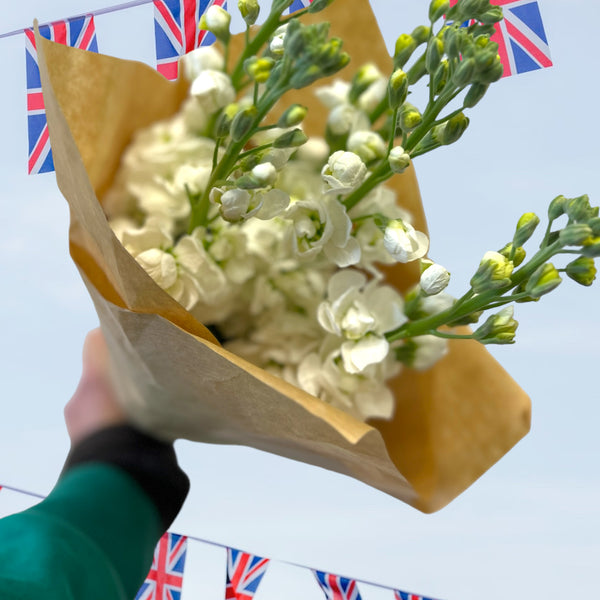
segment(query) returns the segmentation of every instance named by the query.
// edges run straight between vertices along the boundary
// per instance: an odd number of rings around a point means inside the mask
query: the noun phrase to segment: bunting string
[[[232,548],[225,544],[189,535],[178,534],[169,531],[164,534],[157,544],[151,569],[135,600],[162,600],[166,597],[179,599],[182,587],[187,545],[188,540],[215,547],[225,549],[227,553],[225,593],[225,600],[252,600],[270,562],[275,562],[311,571],[325,595],[326,600],[362,600],[358,588],[359,583],[392,592],[394,600],[436,600],[436,599],[404,591],[372,581],[325,572],[310,566],[286,560],[264,558],[246,551]],[[6,490],[36,498],[43,499],[47,496],[0,483],[0,492]],[[170,596],[164,596],[168,589]]]
[[[112,6],[90,11],[77,15],[72,16],[67,19],[60,19],[57,21],[76,19],[88,16],[95,16],[107,14],[151,3],[154,0],[131,0],[131,1]],[[22,34],[29,26],[0,34],[0,39]],[[52,23],[45,23],[39,26],[48,25]]]

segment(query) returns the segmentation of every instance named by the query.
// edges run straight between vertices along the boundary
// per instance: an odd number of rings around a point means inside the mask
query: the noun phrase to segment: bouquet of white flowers
[[[377,62],[385,52],[369,38],[369,59],[348,82],[331,78],[350,62],[339,37],[331,37],[328,23],[314,21],[322,14],[343,30],[350,22],[332,0],[314,0],[309,8],[284,17],[291,0],[275,0],[263,26],[252,29],[260,10],[257,0],[238,0],[248,28],[239,48],[229,34],[229,14],[213,5],[199,24],[216,35],[223,49],[201,48],[183,58],[185,77],[170,85],[138,65],[60,48],[40,39],[42,76],[59,183],[72,208],[71,249],[97,307],[114,362],[115,378],[126,408],[141,425],[160,435],[226,443],[243,443],[353,475],[424,510],[438,509],[473,481],[528,430],[529,401],[477,344],[512,343],[517,325],[512,303],[535,301],[561,283],[558,269],[548,261],[558,254],[578,254],[563,270],[574,280],[588,286],[595,277],[594,258],[600,251],[600,218],[586,197],[552,200],[547,229],[539,248],[527,261],[524,246],[541,220],[532,213],[523,214],[509,243],[484,255],[464,295],[456,300],[445,292],[450,276],[445,268],[427,259],[428,243],[411,165],[412,159],[458,140],[470,123],[464,112],[474,107],[503,72],[496,46],[489,38],[502,12],[487,0],[431,1],[427,24],[399,37],[388,74]],[[325,123],[318,137],[309,122],[306,96],[289,96],[316,83]],[[421,111],[408,101],[414,85],[428,85],[428,101]],[[89,83],[85,100],[69,98],[75,73]],[[361,36],[375,25],[366,1],[359,5]],[[556,229],[556,220],[565,214],[568,224]],[[119,85],[133,79],[125,92]]]

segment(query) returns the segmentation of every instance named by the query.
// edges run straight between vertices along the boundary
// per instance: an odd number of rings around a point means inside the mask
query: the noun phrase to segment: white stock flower
[[[323,179],[329,186],[337,192],[349,192],[358,187],[364,180],[367,174],[367,168],[363,162],[357,154],[340,150],[333,153],[329,158],[327,165],[324,166],[321,172]]]
[[[276,29],[270,42],[269,47],[270,51],[276,56],[282,56],[284,52],[284,41],[287,28],[287,24],[285,24]]]
[[[349,103],[336,105],[331,111],[327,120],[327,126],[334,135],[341,136],[352,133],[359,130],[365,130],[370,127],[370,123],[366,114]]]
[[[283,216],[291,221],[292,226],[291,231],[293,248],[298,255],[304,258],[315,256],[322,250],[329,259],[339,266],[343,267],[355,264],[360,260],[360,248],[357,241],[351,236],[352,223],[345,211],[345,207],[335,198],[328,195],[319,199],[303,200],[293,202],[285,212]]]
[[[441,292],[447,287],[450,280],[450,273],[441,265],[433,263],[426,268],[421,275],[420,280],[420,286],[424,293],[428,295],[435,295]]]
[[[445,292],[441,292],[434,295],[424,297],[420,299],[419,305],[419,309],[428,315],[433,315],[444,311],[452,307],[457,299]]]
[[[246,190],[234,188],[226,191],[221,195],[218,201],[220,204],[220,214],[226,221],[235,222],[242,220],[247,215],[250,204],[251,197],[249,192]],[[211,190],[211,197],[215,196],[213,195]]]
[[[397,374],[401,367],[396,361],[389,358],[378,364],[369,366],[359,374],[348,373],[343,366],[336,351],[328,352],[323,359],[321,353],[311,352],[299,364],[294,378],[287,379],[309,393],[363,421],[372,417],[391,418],[394,407],[394,397],[384,381]]]
[[[182,58],[184,73],[187,79],[192,81],[204,70],[210,70],[221,71],[224,66],[224,59],[222,54],[218,51],[214,45],[209,46],[202,46],[185,54]]]
[[[317,137],[310,137],[307,142],[297,149],[297,160],[306,162],[312,165],[317,165],[319,166],[326,162],[330,153],[329,146],[323,138]]]
[[[163,178],[156,176],[143,181],[137,180],[131,180],[128,184],[127,189],[136,199],[140,209],[150,216],[160,216],[173,221],[185,218],[190,214],[190,203],[184,188],[176,187],[174,184]]]
[[[394,220],[388,224],[385,230],[383,243],[386,249],[395,260],[402,263],[410,262],[423,257],[427,252],[429,245],[429,241],[426,235],[419,231],[415,230],[413,226],[400,220]]]
[[[366,91],[361,94],[358,100],[358,105],[361,110],[368,114],[369,113],[376,109],[387,93],[388,82],[387,78],[382,75],[378,80],[372,83]]]
[[[199,194],[204,192],[208,184],[212,169],[210,164],[197,165],[188,163],[184,163],[174,172],[173,182],[176,187],[184,192],[188,189],[191,194]]]
[[[350,373],[358,373],[371,364],[381,362],[388,354],[389,344],[385,338],[385,333],[394,330],[407,320],[403,310],[404,303],[401,295],[389,286],[383,286],[374,280],[368,283],[365,275],[355,270],[346,269],[338,272],[332,276],[328,285],[327,299],[320,304],[317,311],[317,319],[323,329],[345,340],[341,345],[341,354],[345,369]]]
[[[406,152],[402,146],[394,146],[390,151],[388,156],[388,160],[391,170],[395,173],[403,173],[410,164],[410,155]]]
[[[156,217],[149,217],[142,227],[137,227],[134,222],[129,221],[128,224],[111,221],[111,227],[123,245],[130,254],[135,257],[141,253],[153,249],[166,250],[172,246],[173,240],[170,231],[170,223],[166,220]]]
[[[420,370],[425,370],[430,368],[447,354],[448,348],[447,340],[433,335],[425,335],[412,338],[410,340],[416,344],[416,348],[414,352],[414,356],[410,365],[413,369]]]
[[[350,89],[350,85],[348,82],[337,79],[330,85],[320,87],[315,90],[315,94],[321,103],[327,108],[332,109],[339,105],[348,103],[348,97]]]
[[[222,36],[224,33],[229,31],[229,27],[231,20],[231,14],[220,6],[215,4],[213,4],[205,11],[201,18],[200,27],[208,30],[214,33],[218,36]]]
[[[253,168],[251,172],[253,177],[263,186],[273,185],[277,176],[277,171],[275,167],[272,163],[268,162],[264,162],[257,165]]]
[[[190,90],[191,95],[196,97],[206,111],[210,114],[212,114],[235,100],[235,90],[228,75],[220,71],[208,69],[200,72],[198,76],[193,80]]]
[[[160,287],[166,290],[174,285],[177,280],[177,266],[176,261],[173,255],[157,248],[153,248],[139,253],[135,258],[136,260]]]
[[[360,130],[351,134],[347,143],[347,150],[358,155],[364,163],[369,163],[377,159],[383,158],[387,152],[387,145],[380,135],[375,132],[367,130]]]

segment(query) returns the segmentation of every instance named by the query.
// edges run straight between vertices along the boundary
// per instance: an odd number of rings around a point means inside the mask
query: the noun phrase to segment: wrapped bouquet
[[[183,58],[184,77],[170,84],[144,66],[57,46],[38,37],[44,93],[59,184],[72,209],[71,252],[94,301],[109,344],[117,387],[126,409],[139,424],[162,437],[245,444],[349,474],[425,510],[440,508],[466,487],[526,433],[529,423],[529,401],[480,344],[512,342],[516,332],[513,303],[536,301],[560,284],[559,269],[580,284],[591,285],[600,248],[600,218],[586,197],[553,199],[539,247],[528,256],[524,247],[541,221],[534,213],[524,213],[504,246],[484,254],[463,296],[456,299],[444,292],[450,276],[445,268],[427,258],[428,240],[412,167],[414,158],[457,141],[470,123],[466,116],[503,72],[491,32],[503,14],[487,0],[431,1],[427,24],[399,37],[391,65],[366,0],[356,2],[364,44],[350,44],[357,68],[348,82],[337,77],[350,60],[341,43],[357,20],[344,13],[343,0],[314,0],[308,9],[284,16],[291,0],[275,0],[262,27],[253,28],[261,7],[256,0],[239,0],[239,8],[248,27],[244,37],[231,39],[227,12],[211,6],[200,23],[220,40],[220,48],[200,48]],[[410,102],[414,86],[427,85],[427,103],[419,109]],[[573,254],[565,267],[555,268],[552,257]],[[321,109],[305,93],[313,87]]]

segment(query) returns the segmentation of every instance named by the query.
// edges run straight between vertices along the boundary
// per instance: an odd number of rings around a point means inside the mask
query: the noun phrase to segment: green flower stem
[[[446,310],[434,315],[408,322],[395,330],[386,333],[385,337],[389,342],[427,334],[446,324],[459,320],[475,312],[497,307],[519,299],[524,299],[528,297],[527,293],[506,297],[502,297],[510,290],[517,287],[524,281],[540,266],[546,263],[552,256],[561,251],[561,244],[557,242],[538,252],[528,263],[512,274],[510,284],[499,290],[492,290],[476,295],[471,293],[471,297],[465,300],[469,293],[453,306]]]
[[[471,334],[464,334],[466,335],[448,333],[446,332],[442,332],[438,330],[431,330],[424,333],[424,335],[433,335],[437,337],[448,339],[474,339],[474,336]]]
[[[216,166],[212,171],[211,177],[204,192],[200,198],[196,203],[192,203],[192,207],[190,221],[188,228],[189,233],[193,232],[197,227],[205,225],[210,205],[210,192],[217,182],[226,178],[234,167],[237,162],[244,147],[255,132],[257,127],[269,111],[285,91],[287,91],[287,87],[283,86],[274,88],[262,96],[257,107],[258,112],[253,125],[246,136],[236,142],[230,140],[224,155]]]
[[[424,114],[422,123],[410,134],[403,145],[404,149],[408,153],[415,148],[418,143],[436,123],[436,119],[443,108],[457,96],[461,92],[463,88],[452,88],[443,92],[434,103],[428,106]],[[387,160],[384,160],[361,185],[344,199],[343,203],[348,211],[357,204],[372,190],[378,185],[391,177],[393,173]],[[395,130],[392,134],[394,137]],[[393,126],[395,129],[395,122]]]
[[[240,154],[239,153],[238,159],[242,159],[257,152],[267,149],[271,148],[273,145],[273,143],[268,143],[261,145],[253,148]]]
[[[398,118],[399,110],[399,106],[395,108],[394,107],[392,121],[393,127],[392,125],[392,130],[390,133],[390,138],[388,144],[388,154],[390,153],[394,145],[395,137],[395,128]]]
[[[272,11],[255,36],[249,43],[246,43],[245,47],[238,60],[233,70],[231,77],[234,88],[238,91],[242,88],[241,83],[244,76],[244,63],[246,59],[257,54],[260,49],[268,40],[275,31],[282,23],[279,12]]]

